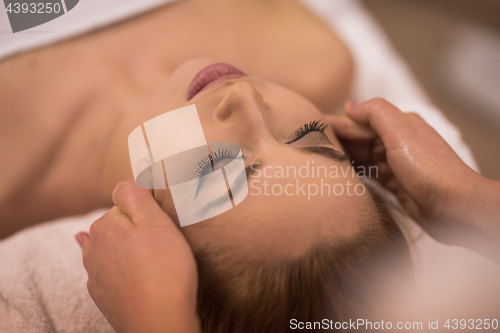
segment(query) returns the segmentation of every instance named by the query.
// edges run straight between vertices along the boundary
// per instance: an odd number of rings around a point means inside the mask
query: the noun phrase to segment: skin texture
[[[81,233],[76,236],[83,252],[83,262],[89,276],[87,285],[90,295],[109,322],[117,332],[139,332],[148,333],[159,332],[192,333],[201,332],[196,314],[196,297],[198,280],[195,261],[189,246],[177,227],[155,202],[150,191],[140,188],[132,181],[119,183],[113,194],[113,201],[117,204],[102,217],[93,223],[89,233]]]

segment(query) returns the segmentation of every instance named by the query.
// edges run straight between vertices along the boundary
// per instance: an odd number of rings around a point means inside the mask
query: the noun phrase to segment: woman
[[[195,1],[176,2],[149,13],[84,36],[5,59],[0,64],[0,100],[2,104],[1,134],[2,151],[16,162],[5,165],[1,176],[0,219],[7,222],[2,225],[1,238],[31,224],[70,214],[82,213],[101,206],[110,206],[110,193],[121,177],[105,178],[105,188],[96,188],[96,172],[100,169],[109,133],[113,128],[125,103],[142,97],[168,80],[177,67],[192,58],[208,57],[232,64],[247,72],[292,89],[302,94],[325,112],[331,112],[343,102],[349,89],[352,72],[352,61],[345,46],[327,26],[297,1]],[[31,202],[29,210],[20,209],[25,201]]]
[[[307,188],[311,185],[332,188],[339,185],[344,188],[340,194],[326,193],[309,198],[302,193],[269,195],[250,193],[244,201],[226,213],[181,229],[197,258],[200,273],[199,308],[203,330],[209,332],[277,332],[286,328],[289,320],[312,321],[327,318],[336,321],[368,316],[394,289],[400,274],[411,275],[411,261],[404,237],[376,194],[352,189],[363,184],[356,174],[350,171],[338,177],[320,176],[300,178],[296,176],[280,177],[263,171],[267,168],[290,167],[299,168],[311,164],[348,170],[352,168],[332,130],[325,127],[326,118],[317,107],[297,93],[246,74],[227,64],[202,59],[187,62],[174,71],[165,87],[149,97],[143,105],[130,112],[121,120],[110,144],[109,153],[104,162],[104,177],[112,180],[131,177],[127,151],[127,137],[131,130],[146,120],[164,112],[194,103],[197,107],[207,142],[232,142],[241,147],[246,165],[258,163],[262,173],[248,177],[250,181],[267,181],[270,187],[292,185],[299,181]],[[176,214],[168,190],[155,190],[154,195],[161,207],[176,221]],[[350,194],[347,185],[352,186]]]
[[[361,317],[374,308],[374,302],[380,303],[395,286],[399,273],[412,273],[408,248],[400,231],[388,214],[378,196],[360,191],[355,195],[347,193],[346,184],[362,185],[361,180],[350,172],[339,178],[324,175],[298,179],[298,175],[281,177],[263,170],[278,170],[280,166],[299,168],[309,164],[348,169],[350,165],[342,147],[328,127],[309,125],[315,121],[322,124],[327,120],[316,107],[298,94],[254,77],[245,75],[232,66],[207,60],[193,60],[179,67],[152,105],[157,105],[157,113],[196,103],[207,142],[235,142],[241,147],[246,166],[257,162],[261,172],[249,176],[250,192],[244,201],[229,211],[208,220],[181,229],[196,256],[200,273],[200,293],[199,308],[204,331],[275,332],[285,329],[291,317],[301,321],[319,320],[326,316],[334,320]],[[336,195],[326,193],[309,198],[294,189],[292,195],[283,194],[265,195],[264,190],[253,193],[252,181],[267,181],[270,188],[296,184],[299,179],[306,188],[313,184],[320,188],[334,188],[337,184],[345,188],[344,193]],[[178,225],[176,214],[168,190],[155,190],[154,195],[159,204]],[[116,147],[109,150],[119,152],[125,150],[127,130],[116,134]],[[128,117],[132,128],[141,122],[133,121],[134,115],[144,116],[152,107],[145,107],[131,112]]]
[[[89,291],[98,306],[118,332],[160,331],[165,332],[199,332],[199,320],[195,312],[197,279],[194,260],[183,237],[173,225],[173,221],[159,208],[148,191],[141,189],[129,182],[123,182],[114,190],[113,199],[116,204],[104,217],[93,224],[90,237],[85,233],[78,234],[77,239],[83,250],[83,257],[89,276]],[[388,162],[395,175],[385,182],[386,186],[396,193],[407,210],[420,213],[419,223],[435,238],[444,243],[468,248],[500,264],[500,257],[498,219],[500,183],[483,177],[466,166],[434,130],[415,114],[404,114],[384,100],[373,100],[358,106],[352,102],[345,111],[351,119],[331,118],[332,124],[346,142],[357,143],[357,147],[350,150],[353,154],[371,148],[369,142],[378,134],[387,150],[387,161],[376,161],[363,154],[365,162],[379,165]],[[436,318],[449,318],[453,300],[445,300],[441,309],[428,314]],[[429,304],[413,304],[413,300],[404,299],[400,305],[411,303],[406,318],[415,320],[414,311],[419,312]],[[127,274],[125,279],[116,284],[116,272],[132,272],[140,270],[148,274]],[[166,232],[158,234],[150,225],[163,226]],[[371,135],[358,124],[371,126],[376,132]],[[483,305],[480,314],[495,313]],[[300,328],[297,321],[290,320],[290,328]],[[394,319],[394,313],[387,313],[385,319]],[[140,246],[143,250],[138,255],[133,249]],[[138,311],[131,311],[129,304],[135,304]],[[129,255],[125,256],[115,255],[124,252]],[[103,252],[109,255],[98,255]]]

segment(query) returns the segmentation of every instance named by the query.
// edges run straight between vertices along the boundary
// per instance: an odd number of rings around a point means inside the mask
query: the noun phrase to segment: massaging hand
[[[181,233],[167,214],[157,205],[150,191],[140,188],[132,181],[119,183],[113,193],[113,201],[116,205],[103,216],[92,224],[89,233],[81,233],[76,236],[82,247],[84,265],[88,273],[88,289],[92,298],[106,318],[117,332],[200,332],[199,321],[196,315],[196,304],[198,277],[194,258],[189,246]]]
[[[379,170],[379,181],[387,188],[396,194],[401,203],[431,236],[442,243],[467,247],[491,258],[491,246],[487,249],[479,243],[499,244],[500,235],[499,224],[496,217],[500,208],[500,189],[497,182],[484,178],[465,165],[438,133],[419,116],[413,113],[404,113],[384,100],[376,99],[361,104],[349,103],[345,105],[346,116],[330,116],[330,122],[347,151],[355,162],[365,166],[376,165]],[[473,239],[482,241],[473,243]]]

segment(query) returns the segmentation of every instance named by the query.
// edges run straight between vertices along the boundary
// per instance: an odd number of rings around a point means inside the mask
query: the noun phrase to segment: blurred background
[[[368,10],[372,13],[386,33],[399,53],[403,56],[433,101],[461,131],[464,139],[470,146],[483,174],[491,179],[500,180],[500,0],[362,0]]]

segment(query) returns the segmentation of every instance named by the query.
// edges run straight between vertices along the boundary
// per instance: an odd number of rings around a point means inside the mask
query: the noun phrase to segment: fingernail
[[[75,235],[75,238],[78,243],[80,246],[81,247],[82,247],[83,239],[83,234],[81,233],[79,233]]]

